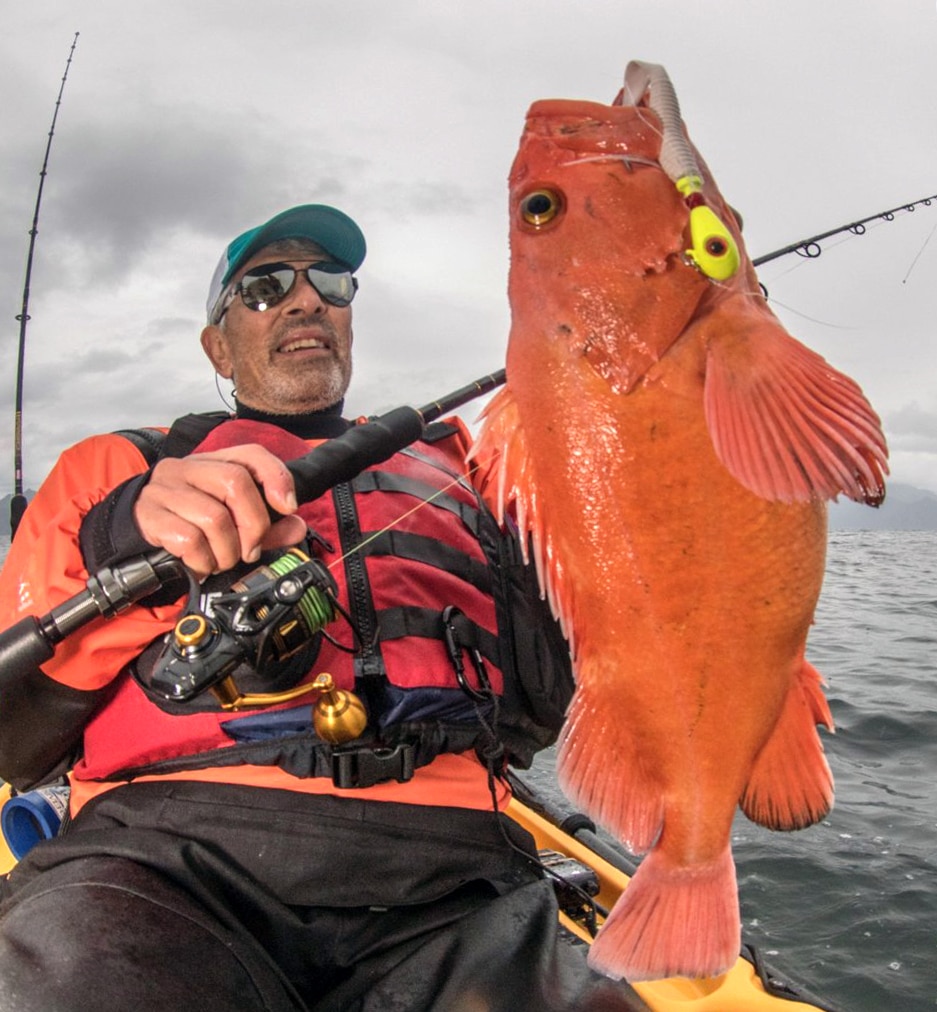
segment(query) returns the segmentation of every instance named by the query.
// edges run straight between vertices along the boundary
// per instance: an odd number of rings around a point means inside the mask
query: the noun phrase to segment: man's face
[[[220,375],[233,380],[239,402],[257,410],[277,414],[296,414],[324,408],[336,403],[345,394],[351,378],[351,307],[339,308],[323,300],[301,271],[285,299],[262,313],[248,308],[237,295],[219,325],[206,327],[202,334],[202,345]],[[276,245],[260,251],[239,270],[237,279],[259,265],[278,262],[297,268],[330,259],[327,255],[310,252],[278,254]]]

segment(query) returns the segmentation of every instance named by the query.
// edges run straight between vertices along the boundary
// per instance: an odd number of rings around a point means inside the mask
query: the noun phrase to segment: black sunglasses
[[[297,273],[302,272],[310,284],[325,302],[338,307],[346,307],[353,301],[358,285],[357,280],[345,266],[331,261],[312,263],[304,268],[295,268],[285,263],[275,263],[260,265],[252,269],[230,288],[220,301],[212,322],[217,324],[229,307],[235,296],[239,294],[245,306],[254,311],[262,312],[277,305],[289,295],[295,284]]]

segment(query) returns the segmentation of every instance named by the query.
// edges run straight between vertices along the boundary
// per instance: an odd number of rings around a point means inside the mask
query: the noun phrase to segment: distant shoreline
[[[868,530],[919,531],[937,530],[937,494],[897,482],[888,484],[885,502],[877,509],[843,499],[831,505],[829,513],[829,530]]]

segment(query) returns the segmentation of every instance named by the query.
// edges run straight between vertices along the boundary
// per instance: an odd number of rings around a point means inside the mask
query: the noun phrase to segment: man
[[[330,622],[257,672],[243,662],[232,673],[238,693],[286,693],[245,709],[228,709],[209,691],[182,702],[160,691],[159,672],[185,587],[177,581],[110,621],[95,622],[62,643],[54,659],[28,677],[0,672],[0,775],[26,789],[69,772],[72,817],[66,833],[33,849],[10,875],[0,916],[0,1009],[33,1010],[475,1009],[630,1008],[629,992],[590,975],[579,956],[558,945],[552,891],[532,859],[530,838],[500,812],[509,798],[501,773],[508,759],[524,764],[555,737],[571,686],[563,644],[520,565],[516,544],[496,529],[465,474],[467,436],[458,422],[434,427],[418,444],[310,503],[297,503],[287,462],[350,428],[340,412],[351,373],[352,307],[366,242],[355,222],[333,207],[306,205],[283,212],[228,245],[212,281],[202,345],[218,373],[236,385],[236,415],[204,424],[195,444],[153,462],[120,433],[94,437],[65,452],[27,512],[0,578],[0,624],[43,613],[82,589],[88,573],[161,547],[178,557],[200,583],[201,604],[298,543],[331,574],[337,608]],[[363,699],[367,730],[345,745],[328,744],[311,727],[309,685],[321,671]]]

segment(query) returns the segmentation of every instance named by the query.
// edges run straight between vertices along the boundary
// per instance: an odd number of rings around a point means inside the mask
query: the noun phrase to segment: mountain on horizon
[[[883,530],[904,531],[937,530],[937,494],[902,483],[887,483],[886,497],[882,506],[877,509],[843,499],[829,507],[829,529],[835,531],[862,530]]]

